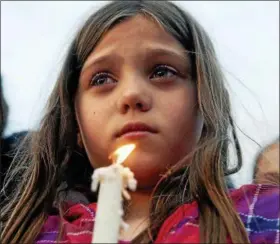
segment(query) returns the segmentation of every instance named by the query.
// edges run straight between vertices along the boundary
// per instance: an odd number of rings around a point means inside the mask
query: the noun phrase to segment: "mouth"
[[[134,123],[129,123],[125,124],[123,128],[116,133],[116,137],[118,138],[123,137],[131,139],[138,139],[138,138],[147,136],[150,134],[154,134],[158,133],[158,131],[152,127],[144,123],[140,122],[136,122]]]

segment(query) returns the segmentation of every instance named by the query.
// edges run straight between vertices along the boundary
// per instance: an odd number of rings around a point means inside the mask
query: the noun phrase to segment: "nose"
[[[118,99],[117,106],[119,111],[123,114],[128,113],[126,112],[133,111],[146,112],[150,110],[152,105],[152,100],[149,89],[146,84],[140,84],[143,82],[134,80],[128,82],[124,82],[120,93],[121,94]]]

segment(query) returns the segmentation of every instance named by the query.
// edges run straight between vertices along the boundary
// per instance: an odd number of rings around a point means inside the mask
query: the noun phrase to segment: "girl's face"
[[[184,48],[177,40],[152,21],[139,15],[124,21],[112,28],[102,39],[87,59],[81,71],[78,90],[75,100],[75,108],[82,142],[92,165],[95,168],[109,165],[108,155],[121,145],[129,143],[136,143],[136,148],[124,163],[135,173],[139,188],[146,189],[154,186],[167,168],[174,164],[191,150],[196,142],[201,132],[202,124],[198,111],[195,82],[190,77],[191,65]]]

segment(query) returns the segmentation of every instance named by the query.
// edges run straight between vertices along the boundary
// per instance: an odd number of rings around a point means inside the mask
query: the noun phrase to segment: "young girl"
[[[190,15],[171,3],[159,1],[116,1],[105,6],[90,16],[73,41],[56,85],[50,98],[47,111],[38,132],[31,135],[31,149],[20,157],[12,175],[21,182],[2,210],[1,217],[3,224],[1,243],[90,243],[96,208],[96,195],[90,192],[90,179],[93,169],[109,165],[108,155],[119,146],[128,143],[135,143],[137,147],[126,162],[138,181],[137,192],[131,193],[132,199],[125,207],[124,219],[130,226],[129,231],[120,233],[120,240],[137,243],[141,242],[172,243],[279,243],[279,187],[266,185],[246,185],[237,190],[228,191],[225,182],[225,176],[238,171],[242,165],[241,152],[231,113],[229,95],[225,87],[224,79],[211,42],[205,31]],[[232,144],[238,159],[236,167],[228,169],[230,143]]]

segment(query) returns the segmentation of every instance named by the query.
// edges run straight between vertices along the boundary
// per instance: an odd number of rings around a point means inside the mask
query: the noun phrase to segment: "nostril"
[[[142,103],[136,103],[136,107],[139,109],[142,109],[143,107]]]
[[[130,106],[127,104],[125,104],[124,107],[125,111],[128,111]]]
[[[122,111],[124,112],[128,112],[130,109],[135,110],[144,111],[142,112],[149,110],[149,106],[141,102],[135,102],[133,103],[127,103],[122,105]]]

